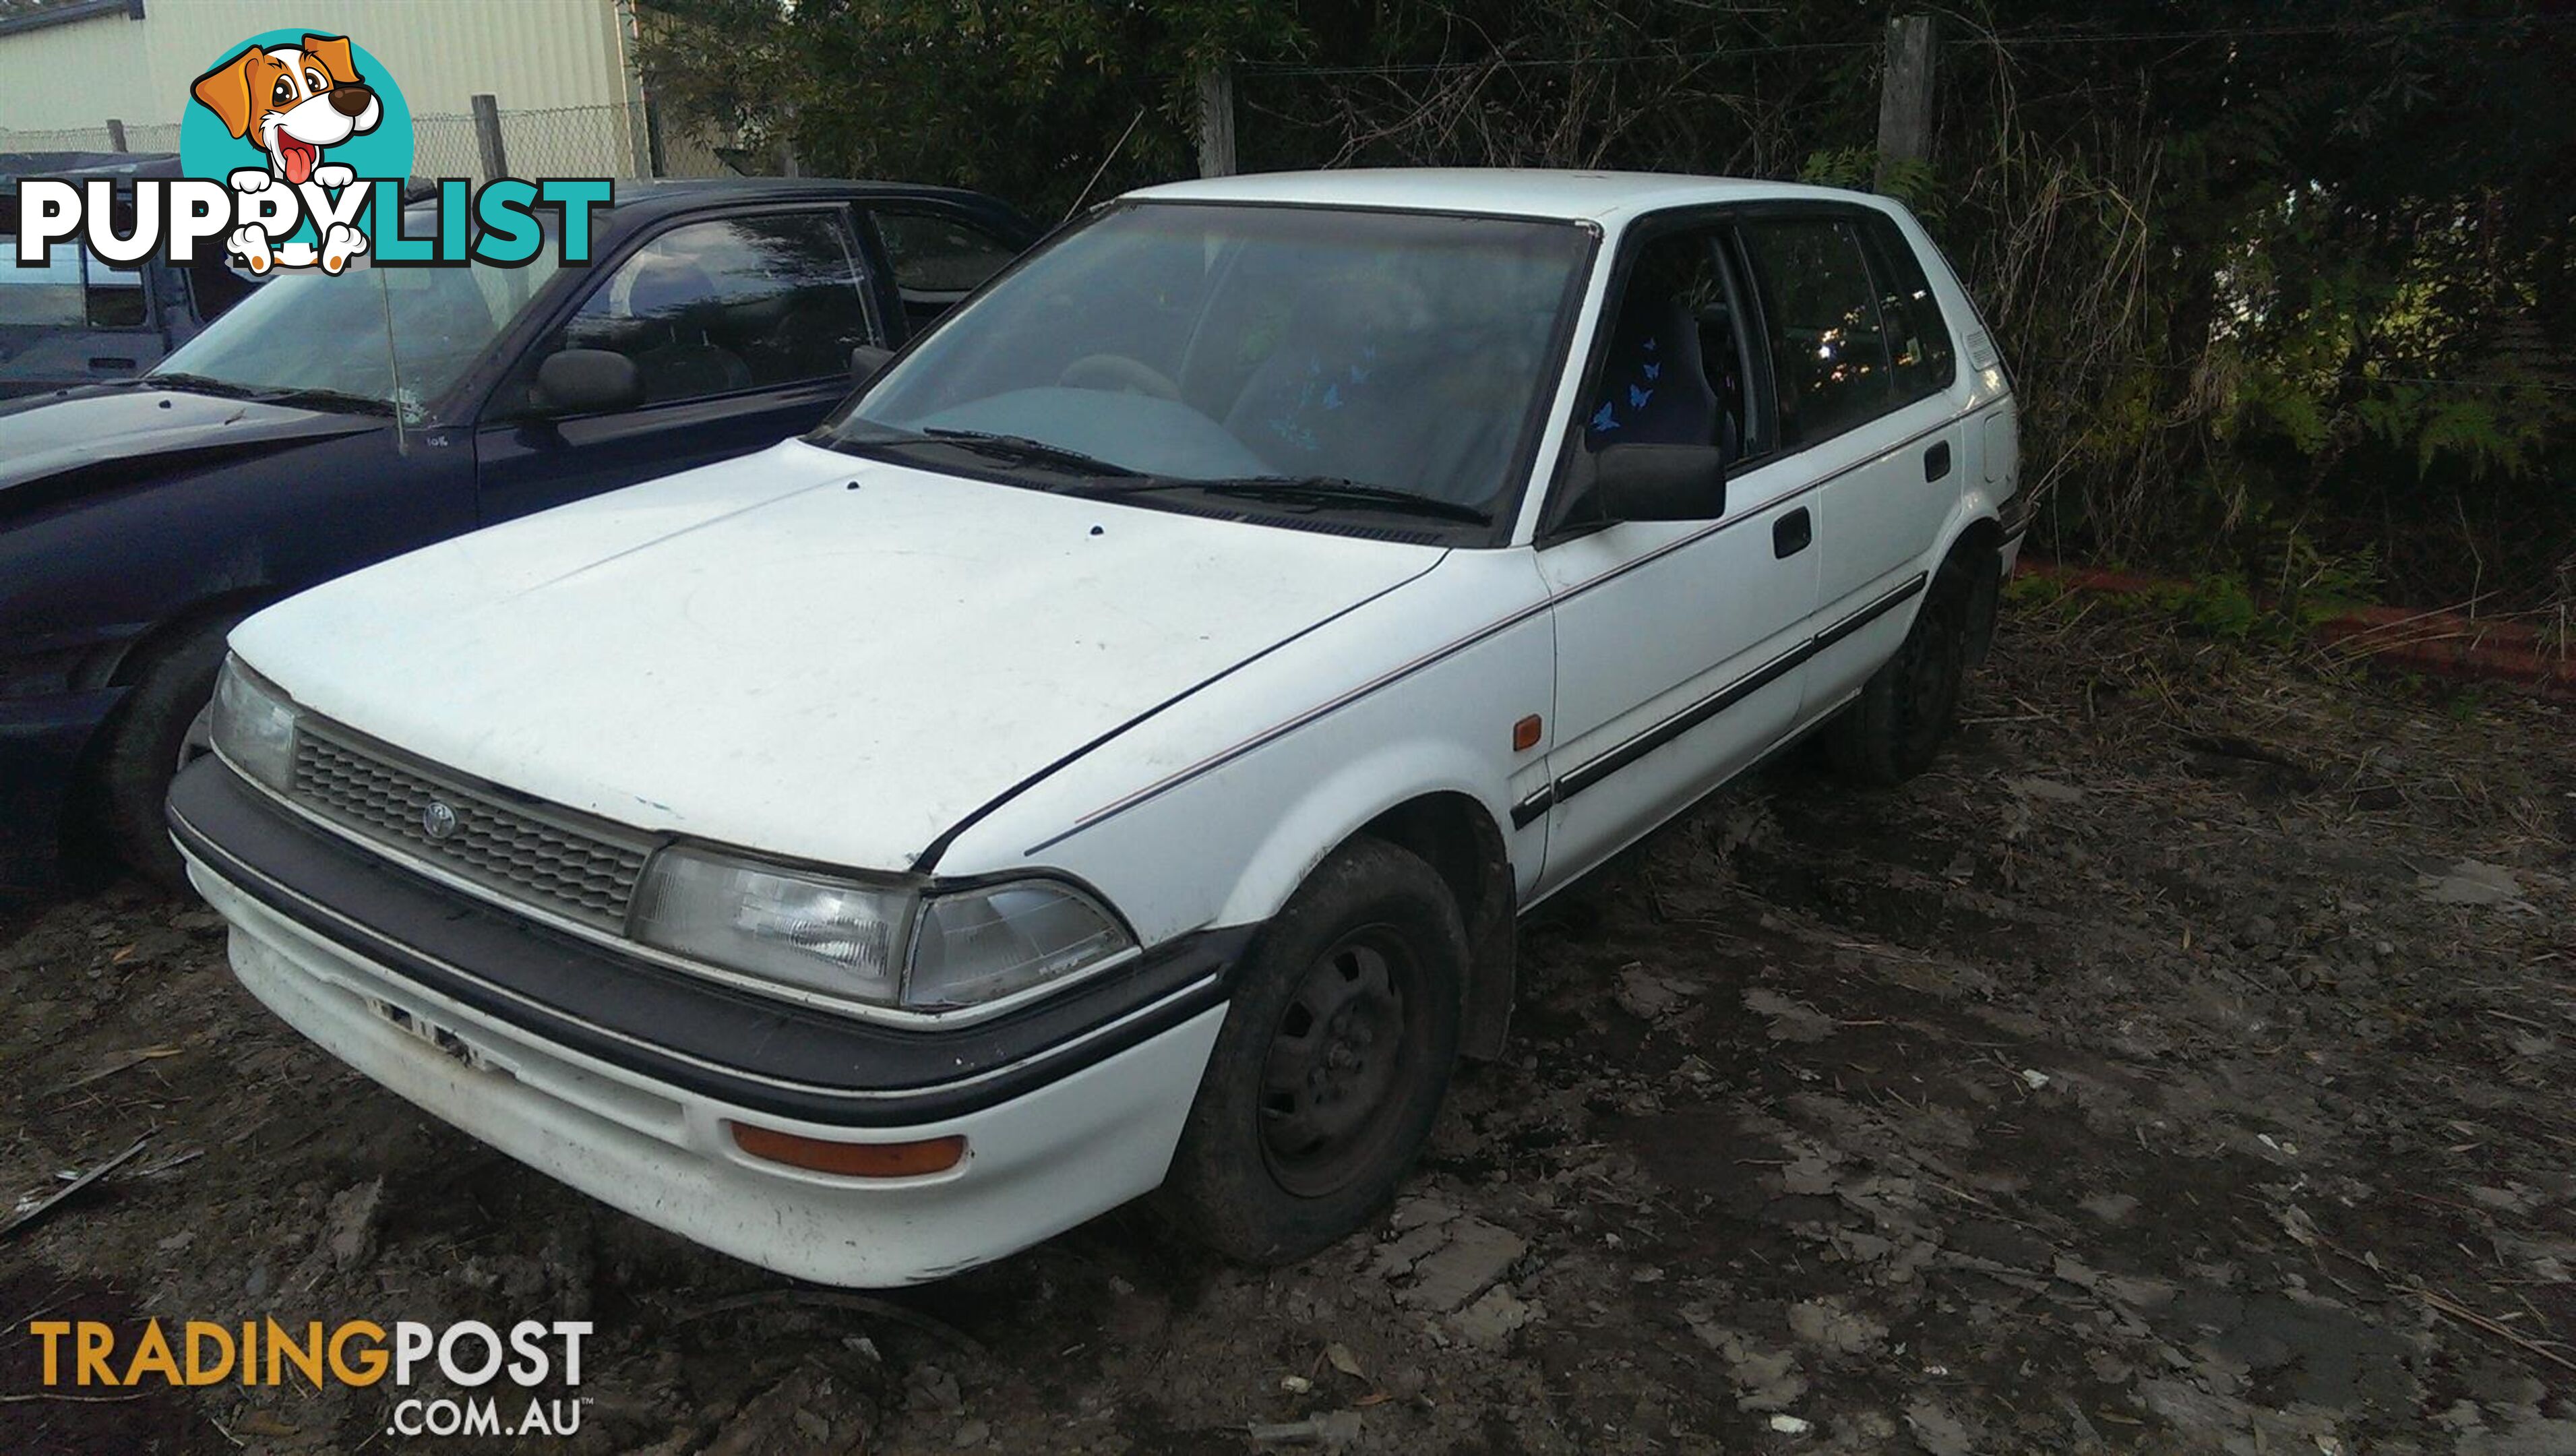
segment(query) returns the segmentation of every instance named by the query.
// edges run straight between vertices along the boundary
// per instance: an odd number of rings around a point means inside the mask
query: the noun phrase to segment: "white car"
[[[1193,181],[1120,198],[1021,262],[891,363],[811,436],[428,547],[264,610],[233,632],[210,759],[181,777],[169,814],[197,887],[229,919],[235,972],[275,1012],[363,1073],[514,1157],[661,1227],[792,1276],[862,1287],[927,1280],[1000,1257],[1155,1189],[1184,1231],[1247,1261],[1294,1260],[1362,1227],[1425,1141],[1456,1057],[1498,1054],[1512,1003],[1517,916],[1811,728],[1861,777],[1890,782],[1923,767],[1941,741],[2018,543],[2014,403],[1994,345],[1948,265],[1904,208],[1847,191],[1674,176],[1485,171],[1349,172]]]

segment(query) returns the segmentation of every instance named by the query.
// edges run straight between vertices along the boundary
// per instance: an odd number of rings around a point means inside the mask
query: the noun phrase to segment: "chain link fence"
[[[507,175],[526,177],[714,177],[775,172],[778,160],[727,146],[724,141],[663,123],[648,103],[496,110],[498,150]],[[96,126],[46,129],[0,129],[0,154],[75,152],[176,152],[181,128],[179,122],[112,125],[104,122]],[[413,175],[426,178],[467,178],[479,183],[491,180],[484,167],[485,139],[476,114],[415,114]]]

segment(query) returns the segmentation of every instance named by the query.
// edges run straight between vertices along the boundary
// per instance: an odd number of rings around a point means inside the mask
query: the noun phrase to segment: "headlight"
[[[237,656],[227,656],[217,680],[212,716],[212,742],[222,756],[244,774],[282,793],[289,789],[293,775],[296,708],[284,694],[246,667]]]
[[[683,846],[656,854],[638,890],[629,927],[637,940],[686,956],[776,982],[846,998],[889,1005],[897,1001],[903,926],[913,896],[900,888],[866,886],[818,874],[752,863]]]
[[[1048,880],[1018,880],[925,898],[906,887],[864,883],[687,847],[672,847],[654,856],[639,887],[629,930],[640,942],[768,981],[869,1004],[931,1010],[977,1005],[1099,964],[1133,948],[1133,940],[1113,916],[1077,889]]]

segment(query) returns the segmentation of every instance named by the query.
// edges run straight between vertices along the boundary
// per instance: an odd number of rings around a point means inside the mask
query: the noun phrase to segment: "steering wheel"
[[[1058,384],[1063,387],[1133,393],[1173,401],[1180,400],[1180,389],[1170,377],[1133,357],[1111,353],[1095,353],[1073,360],[1060,374]]]

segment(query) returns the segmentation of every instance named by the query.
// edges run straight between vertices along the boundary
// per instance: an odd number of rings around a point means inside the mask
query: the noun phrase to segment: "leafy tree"
[[[1928,219],[1995,325],[2023,398],[2026,476],[2048,491],[2045,547],[2206,564],[2258,584],[2376,570],[2398,595],[2441,601],[2499,589],[2517,604],[2576,600],[2576,356],[2576,108],[2565,104],[2576,35],[2539,0],[2272,0],[2103,0],[2078,10],[2037,0],[1970,0],[1944,15],[1936,152],[1889,180]],[[648,0],[643,58],[655,97],[675,112],[739,130],[756,149],[787,140],[813,169],[947,181],[997,191],[1045,217],[1137,184],[1191,174],[1196,76],[1230,60],[1239,84],[1239,146],[1247,168],[1390,164],[1614,166],[1870,184],[1884,19],[1923,6],[1663,0],[1187,0],[1157,4],[1026,0]]]

